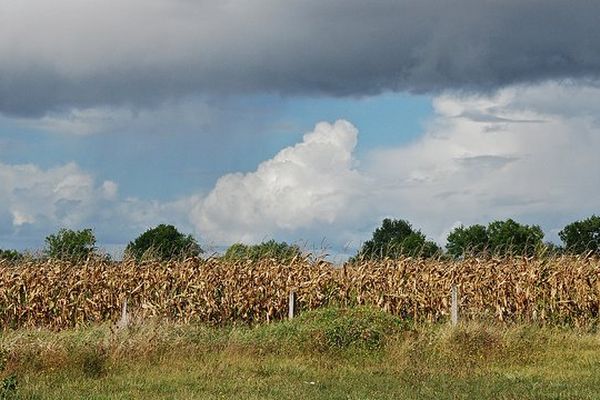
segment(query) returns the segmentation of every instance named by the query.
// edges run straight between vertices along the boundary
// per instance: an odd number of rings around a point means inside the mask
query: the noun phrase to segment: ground
[[[139,323],[126,330],[117,330],[106,324],[60,332],[37,330],[20,330],[4,333],[1,340],[4,357],[4,398],[35,399],[382,399],[600,399],[600,336],[592,329],[483,322],[469,322],[453,328],[446,323],[414,324],[371,309],[358,308],[349,310],[328,309],[307,313],[296,320],[249,327],[209,327],[198,324],[181,325],[158,321]]]

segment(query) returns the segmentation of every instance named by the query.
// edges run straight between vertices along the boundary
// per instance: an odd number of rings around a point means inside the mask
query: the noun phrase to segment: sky
[[[40,249],[45,236],[61,228],[94,228],[99,246],[116,254],[138,234],[162,222],[194,235],[205,249],[218,252],[235,242],[255,243],[272,238],[301,244],[309,251],[322,251],[342,256],[352,254],[385,217],[406,219],[442,246],[449,231],[457,226],[507,218],[542,225],[548,241],[558,241],[557,233],[569,222],[600,212],[600,46],[600,5],[597,1],[519,0],[322,1],[228,0],[224,1],[158,0],[3,0],[0,4],[0,248]]]

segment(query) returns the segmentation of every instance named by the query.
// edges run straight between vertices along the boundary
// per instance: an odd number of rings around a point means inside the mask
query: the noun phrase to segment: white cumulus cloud
[[[357,142],[357,129],[347,121],[339,120],[332,124],[322,122],[316,125],[314,131],[305,134],[301,143],[281,150],[275,157],[260,164],[255,172],[231,174],[221,177],[214,188],[193,210],[192,217],[200,232],[218,242],[247,241],[256,241],[283,231],[311,229],[339,224],[350,217],[345,213],[356,205],[352,204],[358,195],[355,191],[364,187],[364,179],[355,168],[355,161],[352,154]]]
[[[434,100],[434,114],[421,137],[408,145],[372,150],[359,166],[353,155],[357,139],[357,130],[348,122],[320,123],[295,146],[284,149],[273,158],[262,163],[254,172],[222,176],[208,196],[198,201],[191,214],[192,221],[203,236],[224,244],[239,240],[256,241],[275,236],[291,237],[301,235],[317,240],[327,235],[330,242],[342,245],[350,239],[358,246],[386,216],[408,219],[434,239],[443,242],[448,231],[458,223],[485,223],[496,218],[515,218],[528,223],[540,223],[549,234],[548,239],[556,239],[556,231],[574,219],[597,212],[600,199],[600,163],[596,157],[600,145],[600,89],[567,84],[548,83],[542,85],[512,87],[487,96],[441,95]]]

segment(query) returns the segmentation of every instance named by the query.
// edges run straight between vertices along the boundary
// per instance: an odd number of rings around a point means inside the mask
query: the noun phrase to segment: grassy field
[[[600,399],[600,337],[595,332],[566,328],[472,322],[452,329],[446,324],[412,324],[386,313],[367,308],[336,309],[329,308],[305,313],[295,320],[248,327],[215,328],[202,325],[145,322],[120,331],[105,325],[55,332],[39,330],[20,330],[5,332],[0,339],[3,361],[1,398],[30,399],[391,399]]]

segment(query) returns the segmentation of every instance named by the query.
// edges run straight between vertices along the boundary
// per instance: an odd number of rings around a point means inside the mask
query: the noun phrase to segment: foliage
[[[241,243],[237,243],[230,246],[223,257],[224,259],[229,261],[250,260],[254,262],[263,259],[273,259],[282,262],[289,262],[302,254],[300,248],[296,245],[288,244],[285,242],[277,242],[273,240],[269,240],[269,241],[254,245],[246,245]]]
[[[97,249],[95,248],[96,239],[92,229],[85,229],[77,231],[62,228],[58,233],[47,236],[45,240],[46,246],[44,252],[49,258],[73,262],[78,262],[86,259],[95,253]]]
[[[362,350],[375,351],[382,349],[385,344],[385,339],[393,334],[406,330],[410,327],[410,323],[400,318],[375,307],[360,306],[347,308],[333,307],[326,307],[316,310],[309,310],[292,319],[273,324],[265,324],[257,325],[251,329],[241,333],[238,340],[244,344],[252,346],[266,352],[284,352],[288,353],[297,350],[304,352],[342,352],[350,349],[353,355]]]
[[[544,236],[542,229],[536,225],[525,225],[518,223],[511,219],[503,221],[495,221],[490,223],[487,229],[488,233],[490,250],[495,254],[511,254],[533,256],[536,252],[543,244],[542,240]]]
[[[410,223],[404,220],[386,219],[382,220],[382,225],[374,231],[371,239],[365,242],[353,261],[364,259],[382,259],[387,258],[396,259],[404,256],[415,257],[432,257],[438,255],[441,250],[434,242],[426,240],[425,235],[419,230],[414,230]]]
[[[473,225],[468,227],[460,226],[456,228],[448,235],[446,248],[451,256],[456,257],[468,255],[480,255],[486,252],[496,255],[515,255],[532,256],[545,245],[542,241],[544,234],[540,227],[536,225],[531,226],[518,223],[511,219],[501,221],[493,221],[486,227],[482,225]]]
[[[18,383],[16,375],[12,374],[3,378],[0,382],[0,400],[4,400],[17,399],[18,395],[17,388],[18,390]]]
[[[126,255],[137,260],[148,259],[152,259],[164,261],[175,259],[182,259],[199,256],[203,251],[200,247],[195,239],[190,235],[185,235],[181,233],[172,225],[161,224],[156,227],[148,230],[129,243],[125,251]]]
[[[589,218],[574,222],[566,226],[559,232],[559,236],[563,242],[566,250],[577,254],[594,253],[600,256],[600,216],[593,215]]]
[[[489,246],[489,239],[487,229],[485,226],[476,224],[468,227],[462,226],[462,225],[456,228],[448,235],[446,248],[449,254],[454,257],[457,258],[466,254],[473,254],[475,255],[483,253]]]
[[[24,258],[23,254],[15,250],[4,250],[0,249],[0,261],[18,262]]]

